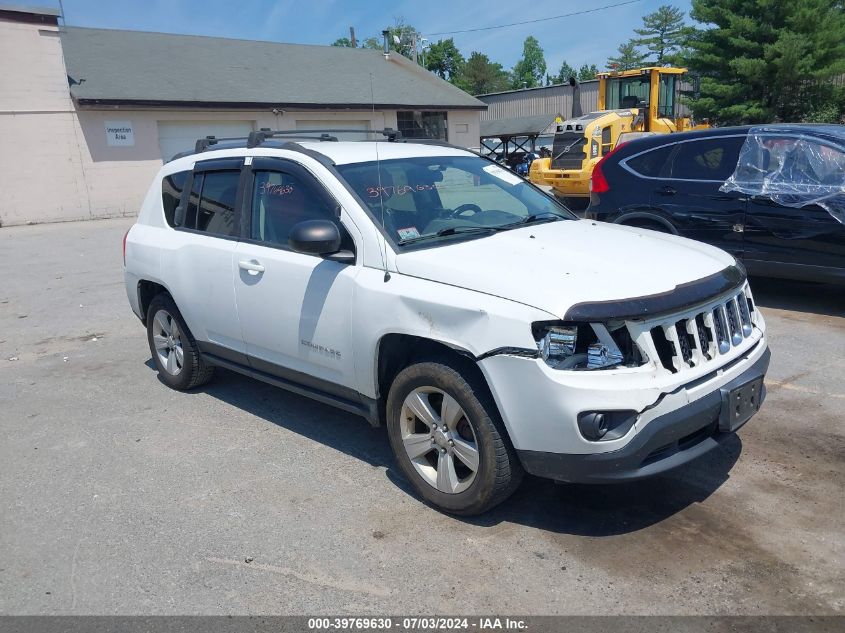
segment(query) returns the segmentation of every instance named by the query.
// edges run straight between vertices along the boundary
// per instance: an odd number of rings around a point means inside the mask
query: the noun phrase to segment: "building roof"
[[[555,115],[542,115],[526,116],[486,121],[482,121],[480,127],[480,138],[504,138],[524,136],[536,136],[541,134],[553,125],[559,114]]]
[[[23,14],[61,17],[61,12],[58,8],[34,5],[28,5],[13,3],[8,3],[0,2],[0,12],[19,13]]]
[[[294,44],[132,31],[66,27],[61,34],[71,94],[82,105],[137,105],[185,107],[269,107],[315,109],[362,108],[470,109],[484,110],[487,105],[397,53],[391,53],[388,60],[377,50]]]

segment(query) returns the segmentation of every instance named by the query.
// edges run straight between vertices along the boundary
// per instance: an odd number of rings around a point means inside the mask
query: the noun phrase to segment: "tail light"
[[[123,237],[122,244],[123,256],[124,268],[126,264],[126,243],[129,232],[131,229],[127,230]]]
[[[603,172],[602,166],[608,158],[616,152],[620,145],[616,145],[611,151],[604,155],[594,167],[591,177],[590,186],[590,191],[593,193],[604,193],[610,190],[609,184]]]

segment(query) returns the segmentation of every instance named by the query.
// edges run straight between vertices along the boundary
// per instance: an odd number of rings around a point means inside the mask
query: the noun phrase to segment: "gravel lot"
[[[513,499],[484,517],[460,521],[427,508],[412,493],[393,464],[385,433],[350,415],[225,371],[196,393],[177,393],[161,385],[152,369],[144,331],[128,307],[122,282],[121,239],[130,219],[0,229],[0,591],[0,614],[440,613],[603,614],[841,614],[845,609],[845,292],[840,288],[757,280],[752,287],[768,321],[773,358],[764,410],[727,446],[673,474],[638,483],[605,487],[563,486],[529,477]]]

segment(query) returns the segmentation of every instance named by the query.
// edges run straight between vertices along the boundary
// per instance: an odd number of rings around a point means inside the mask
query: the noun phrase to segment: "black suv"
[[[585,214],[591,219],[635,226],[676,234],[718,246],[744,261],[749,274],[845,284],[845,226],[835,214],[817,205],[787,206],[774,201],[771,196],[750,195],[736,191],[724,192],[720,188],[736,169],[741,151],[751,130],[759,137],[760,127],[729,127],[647,137],[620,145],[597,164],[592,175],[591,202]],[[845,165],[845,126],[782,124],[764,128],[763,145],[775,147],[801,139],[803,151],[815,143],[828,156],[833,155],[833,165]],[[768,150],[764,150],[763,171],[769,167]],[[841,168],[834,177],[845,181]]]

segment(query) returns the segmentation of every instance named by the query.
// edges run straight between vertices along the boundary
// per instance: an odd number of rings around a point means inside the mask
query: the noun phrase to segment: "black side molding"
[[[590,322],[609,320],[642,318],[663,313],[680,312],[699,304],[709,299],[733,289],[739,290],[747,278],[744,270],[738,262],[719,272],[699,280],[678,285],[672,290],[657,294],[621,300],[577,303],[568,309],[563,319],[567,321]]]

